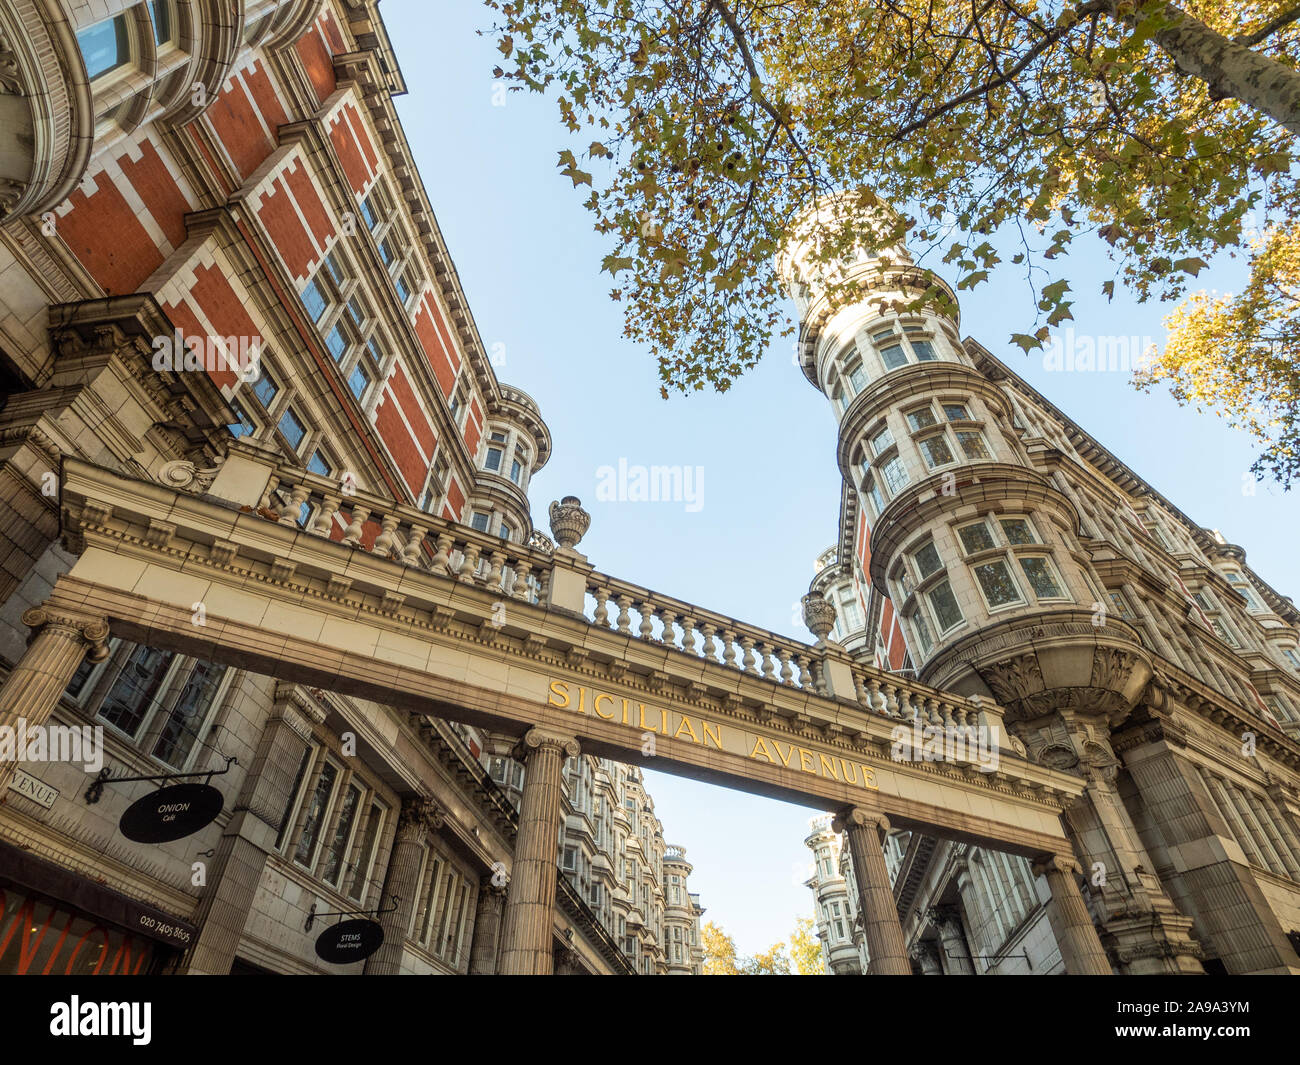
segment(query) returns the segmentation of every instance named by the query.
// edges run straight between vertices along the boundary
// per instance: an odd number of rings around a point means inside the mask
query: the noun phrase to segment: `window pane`
[[[908,474],[899,457],[895,456],[886,462],[883,468],[885,479],[891,493],[896,493],[908,483]]]
[[[349,376],[349,387],[357,399],[361,399],[370,382],[370,374],[362,363],[358,362]]]
[[[289,793],[288,801],[282,814],[275,844],[277,850],[282,846],[290,827],[289,822],[293,807],[309,765],[312,753],[310,747],[303,752],[293,785]]]
[[[272,376],[264,369],[253,386],[254,394],[264,407],[269,408],[275,396],[278,392],[278,386]]]
[[[256,430],[256,425],[241,405],[236,400],[230,400],[230,406],[236,417],[236,422],[227,425],[232,434],[238,437],[253,434]]]
[[[306,465],[307,471],[323,476],[329,476],[331,472],[331,466],[324,458],[319,450],[314,450]]]
[[[324,861],[321,876],[328,883],[337,884],[341,873],[344,853],[352,829],[361,795],[360,789],[354,784],[350,784],[345,795],[340,813]]]
[[[973,461],[987,460],[992,457],[981,434],[977,431],[957,431],[958,442],[966,458]]]
[[[348,346],[348,341],[343,332],[340,325],[336,324],[327,337],[326,344],[335,361],[341,361],[346,353]]]
[[[306,284],[302,293],[302,301],[313,321],[319,321],[327,306],[327,299],[314,278]]]
[[[945,437],[941,435],[936,435],[920,441],[921,450],[929,467],[933,468],[953,462],[954,457]]]
[[[86,64],[88,76],[93,80],[125,64],[130,58],[129,34],[125,15],[119,15],[81,30],[76,34],[78,44]]]
[[[1001,526],[1008,542],[1013,545],[1032,544],[1037,542],[1031,526],[1025,519],[1017,518],[1001,519]]]
[[[1021,597],[1011,577],[1009,569],[1003,560],[992,561],[974,567],[974,571],[983,593],[990,607],[993,608],[1010,603],[1021,601]]]
[[[933,588],[928,595],[940,632],[944,632],[953,627],[962,621],[961,611],[951,590],[949,582],[945,579]]]
[[[905,354],[901,345],[894,344],[884,348],[881,351],[881,356],[887,369],[891,371],[907,364],[907,359]]]
[[[864,492],[873,504],[877,515],[884,509],[885,503],[880,491],[873,479],[869,478],[864,483]]]
[[[154,746],[153,755],[179,769],[188,757],[199,737],[198,730],[202,725],[220,684],[227,670],[227,666],[199,660],[195,665]]]
[[[988,549],[996,546],[984,521],[963,527],[958,532],[965,551],[969,554]]]
[[[873,453],[878,457],[886,449],[893,444],[893,439],[891,431],[886,427],[872,437],[870,442]]]
[[[946,418],[951,421],[968,420],[969,414],[966,408],[963,404],[955,403],[942,405]]]
[[[933,638],[923,613],[918,609],[909,620],[918,638],[920,649],[923,654],[928,654],[933,645]]]
[[[927,543],[917,550],[913,557],[922,580],[942,568],[942,562],[932,541]]]
[[[160,45],[170,41],[173,35],[170,0],[151,0],[150,5],[156,43]]]
[[[486,469],[492,471],[499,471],[503,455],[502,451],[497,448],[488,448],[485,466]]]
[[[359,899],[363,897],[372,854],[384,810],[377,804],[372,804],[368,813],[366,824],[360,839],[360,843],[356,846],[352,866],[352,876],[348,891],[349,898]]]
[[[1019,561],[1033,591],[1038,598],[1060,598],[1063,594],[1053,575],[1050,565],[1045,557],[1022,557]]]
[[[471,521],[472,526],[475,530],[486,532],[488,528],[489,519],[489,515],[481,513],[473,513]]]
[[[310,868],[314,858],[317,839],[332,793],[338,769],[331,762],[326,762],[308,801],[307,813],[302,834],[295,849],[294,860]]]
[[[931,409],[927,406],[907,413],[906,417],[910,426],[914,430],[918,430],[936,424],[936,420]]]
[[[395,279],[395,283],[400,301],[404,307],[408,303],[410,296],[410,291],[405,280],[404,276],[400,275]]]
[[[135,735],[144,719],[152,708],[174,653],[139,645],[131,654],[100,709],[98,716],[130,735]]]
[[[363,201],[361,205],[361,212],[368,229],[373,230],[379,221],[379,216],[376,203],[377,196],[373,193]]]
[[[510,476],[512,481],[517,484],[519,483],[522,471],[522,464],[517,460],[512,460],[512,464]]]
[[[855,364],[848,372],[849,380],[853,388],[854,392],[861,392],[867,383],[865,375],[860,365]]]
[[[296,450],[301,443],[305,435],[305,429],[302,424],[291,409],[286,409],[279,422],[279,428],[289,442],[291,447]]]
[[[927,340],[911,338],[910,341],[918,361],[936,361],[937,357],[931,343]]]

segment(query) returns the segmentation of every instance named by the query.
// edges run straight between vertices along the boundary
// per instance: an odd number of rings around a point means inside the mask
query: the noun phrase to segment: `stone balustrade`
[[[553,560],[545,542],[523,545],[484,533],[387,498],[358,490],[348,483],[313,474],[294,466],[280,465],[272,475],[256,511],[260,516],[383,558],[491,591],[505,598],[535,603],[546,603]]]

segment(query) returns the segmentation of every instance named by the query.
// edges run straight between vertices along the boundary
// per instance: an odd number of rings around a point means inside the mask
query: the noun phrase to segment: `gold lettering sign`
[[[774,738],[754,735],[733,724],[710,720],[701,716],[653,706],[624,697],[559,680],[552,680],[549,686],[547,705],[602,719],[703,747],[730,752],[773,765],[872,790],[879,788],[873,767],[835,755],[818,752],[796,744],[786,744]]]

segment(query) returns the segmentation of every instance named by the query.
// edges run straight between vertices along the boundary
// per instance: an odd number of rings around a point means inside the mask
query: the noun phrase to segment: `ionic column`
[[[553,911],[557,886],[557,850],[562,817],[563,771],[565,757],[577,757],[581,750],[575,738],[534,728],[524,736],[521,746],[526,768],[513,866],[504,915],[499,973],[507,975],[550,975],[553,969],[552,938]]]
[[[960,915],[954,906],[938,906],[930,910],[929,917],[939,933],[941,954],[940,959],[945,975],[974,975],[974,967],[963,930]]]
[[[441,828],[444,818],[441,808],[434,801],[421,797],[408,797],[403,799],[396,835],[388,864],[379,909],[390,911],[379,915],[379,919],[385,940],[378,951],[367,960],[364,971],[366,975],[394,975],[399,973],[406,935],[415,906],[425,845],[429,834]],[[393,909],[394,895],[397,900]]]
[[[1061,951],[1067,975],[1112,975],[1113,972],[1074,877],[1080,870],[1079,864],[1071,857],[1056,855],[1040,859],[1033,866],[1034,875],[1046,877],[1051,894],[1048,910],[1049,920]]]
[[[871,813],[858,807],[851,807],[839,812],[832,824],[833,831],[845,833],[848,842],[859,898],[859,908],[866,940],[870,975],[910,975],[911,971],[904,936],[895,903],[881,844],[884,835],[889,829],[888,819],[882,814]]]
[[[89,654],[92,661],[101,661],[108,656],[109,625],[102,619],[79,617],[43,607],[35,607],[23,612],[21,621],[33,630],[26,650],[0,689],[0,727],[8,727],[19,733],[21,725],[31,726],[44,725],[84,658]],[[0,794],[7,785],[16,764],[11,761],[0,762]]]
[[[494,883],[493,874],[481,877],[479,894],[475,914],[468,971],[469,975],[495,975],[497,971],[497,959],[499,947],[502,916],[506,893],[506,886]]]

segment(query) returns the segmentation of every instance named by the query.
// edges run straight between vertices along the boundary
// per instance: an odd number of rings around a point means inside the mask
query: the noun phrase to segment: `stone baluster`
[[[609,627],[609,618],[608,601],[610,593],[608,588],[597,585],[590,590],[594,600],[593,624],[602,629]]]
[[[490,555],[490,568],[487,578],[487,587],[494,592],[502,589],[503,573],[506,561],[506,555],[501,551],[493,551]]]
[[[311,487],[304,483],[300,483],[291,490],[289,501],[279,520],[280,524],[293,525],[298,524],[303,504],[307,502],[311,494]]]
[[[702,649],[703,657],[711,662],[716,662],[718,651],[715,639],[716,627],[710,623],[706,623],[701,626],[701,631],[703,638]]]
[[[436,550],[430,566],[431,572],[438,575],[450,575],[450,557],[454,541],[448,533],[439,533],[436,538]]]
[[[637,606],[641,619],[639,626],[639,634],[641,639],[648,642],[653,639],[653,629],[654,607],[651,601],[647,599],[640,602]]]
[[[376,557],[385,558],[392,557],[396,552],[396,532],[400,519],[396,513],[384,516],[381,520],[381,528],[372,548],[372,552]]]
[[[723,649],[723,665],[730,668],[738,668],[736,662],[735,638],[736,638],[734,631],[725,628],[722,633]]]
[[[899,716],[898,697],[899,689],[897,685],[892,683],[884,684],[885,698],[884,714],[887,716],[896,720]]]
[[[669,608],[661,608],[658,613],[662,625],[660,636],[661,642],[670,647],[677,647],[677,638],[675,627],[677,616],[675,612]]]
[[[512,598],[526,601],[530,599],[530,593],[529,584],[532,566],[530,561],[520,558],[516,564],[515,569],[515,580],[512,590]]]
[[[471,541],[466,544],[463,554],[462,562],[458,574],[458,579],[462,582],[472,584],[480,583],[477,572],[481,555],[481,547],[476,543]]]
[[[538,588],[538,602],[543,603],[548,602],[551,579],[551,570],[549,568],[542,570],[542,574]]]
[[[778,647],[777,652],[780,669],[779,675],[780,683],[787,686],[791,686],[794,678],[794,671],[791,663],[792,655],[788,648]]]
[[[762,679],[772,679],[772,665],[769,653],[771,649],[767,642],[756,641],[755,645],[757,672]]]
[[[813,688],[814,681],[810,670],[810,655],[801,652],[796,657],[799,673],[799,687],[806,690]]]
[[[823,696],[829,696],[829,691],[826,679],[826,671],[824,665],[819,659],[813,662],[814,678],[814,690],[819,694]]]
[[[899,718],[904,721],[910,722],[916,717],[916,710],[911,701],[911,693],[909,689],[905,687],[901,687],[898,691],[898,704],[897,708]]]
[[[615,602],[619,611],[616,620],[616,632],[625,635],[632,635],[630,611],[633,602],[631,597],[625,593],[617,596]]]
[[[353,505],[349,523],[346,528],[342,544],[355,547],[360,545],[364,526],[370,514],[370,509],[360,505]]]
[[[315,519],[309,530],[312,534],[327,538],[332,535],[335,515],[341,503],[341,495],[328,494],[323,497],[321,505]]]
[[[883,697],[880,690],[881,686],[878,678],[872,677],[868,684],[868,707],[870,712],[878,714],[883,713]]]
[[[424,538],[428,531],[425,526],[413,524],[410,529],[410,533],[401,554],[401,561],[407,565],[417,566],[421,559]]]
[[[740,639],[740,642],[743,652],[741,667],[745,673],[752,674],[755,669],[756,662],[754,653],[755,641],[752,637],[745,636]]]
[[[695,630],[696,622],[694,618],[688,615],[683,615],[681,619],[682,634],[681,643],[682,650],[690,654],[696,654],[696,639]]]

